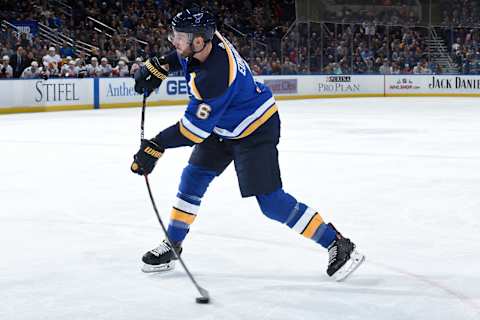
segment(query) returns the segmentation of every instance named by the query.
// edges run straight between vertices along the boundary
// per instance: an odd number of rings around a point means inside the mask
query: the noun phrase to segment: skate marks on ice
[[[352,314],[352,319],[373,317],[378,313],[389,319],[426,319],[429,309],[440,306],[439,310],[431,310],[436,319],[479,319],[479,309],[472,298],[425,275],[418,275],[399,265],[394,267],[377,261],[381,258],[366,252],[368,260],[343,283],[337,283],[325,274],[328,255],[320,248],[301,244],[303,238],[296,243],[283,240],[205,232],[197,229],[186,247],[184,258],[200,284],[206,287],[212,294],[213,313],[226,319],[244,319],[258,316],[258,319],[282,319],[281,314],[290,314],[289,319],[314,319],[317,313],[328,314],[326,306],[345,310],[346,304],[354,310],[361,305],[363,309]],[[108,263],[112,272],[121,271],[125,276],[139,278],[148,282],[150,292],[164,299],[165,291],[172,287],[180,290],[172,302],[175,306],[189,308],[195,295],[194,288],[189,284],[183,271],[178,263],[175,270],[162,274],[145,274],[140,272],[141,260],[132,253],[124,254],[129,259],[130,267],[115,259],[116,253],[99,250],[95,252],[85,252],[84,265],[78,265],[79,274],[92,269],[99,261],[103,267]],[[139,233],[147,235],[158,232],[157,226],[85,221],[78,218],[72,221],[49,219],[50,226],[67,224],[68,231],[75,226],[95,227],[88,232],[134,236]],[[404,310],[397,315],[390,313],[399,308]],[[5,286],[16,287],[15,283],[6,281]],[[296,317],[292,311],[304,308]],[[450,277],[462,278],[462,275],[444,275]],[[212,251],[211,243],[215,243],[216,250]],[[43,277],[40,271],[34,278]],[[291,257],[298,257],[297,261],[290,261]],[[310,305],[307,310],[302,304]],[[229,252],[221,255],[215,252]],[[276,257],[283,254],[286,258]],[[32,278],[32,284],[38,283]],[[464,282],[471,282],[466,278]]]
[[[281,259],[263,259],[255,252],[250,257],[255,261],[251,263],[243,263],[229,257],[213,256],[206,267],[200,256],[203,249],[190,249],[186,257],[194,267],[194,273],[200,283],[204,284],[212,294],[212,305],[216,307],[215,314],[219,315],[227,311],[232,313],[227,319],[247,318],[266,319],[315,319],[321,314],[335,317],[335,310],[343,310],[343,315],[350,319],[378,318],[383,319],[479,319],[478,307],[465,295],[430,278],[374,261],[370,258],[343,283],[337,283],[325,274],[326,255],[322,254],[320,250],[299,247],[287,242],[268,243],[263,239],[256,239],[248,237],[221,235],[210,235],[204,232],[197,232],[197,244],[204,237],[222,238],[222,250],[231,250],[240,256],[246,257],[239,249],[237,240],[242,240],[244,249],[265,252],[271,256],[273,252],[290,251],[284,254],[288,256],[293,254],[307,257],[297,262],[286,262]],[[169,274],[155,275],[151,280],[160,281],[182,277],[182,271],[178,269]],[[275,247],[271,251],[266,246]]]
[[[212,293],[212,305],[197,305],[194,301],[196,292],[179,266],[166,276],[145,274],[140,271],[142,253],[162,236],[146,198],[144,184],[128,178],[132,147],[136,147],[137,137],[131,132],[138,129],[138,109],[21,116],[26,124],[9,123],[8,118],[0,117],[1,152],[4,156],[0,208],[0,243],[4,244],[0,261],[0,319],[30,320],[57,319],[283,319],[406,319],[479,320],[480,278],[475,269],[478,265],[478,217],[479,163],[478,99],[429,100],[429,106],[417,106],[402,99],[393,105],[393,100],[353,100],[279,102],[286,129],[280,145],[286,178],[295,174],[308,175],[321,162],[321,185],[294,176],[287,186],[334,214],[333,218],[357,235],[352,238],[368,259],[346,282],[336,283],[326,276],[327,252],[306,243],[304,239],[287,240],[288,230],[274,230],[268,223],[256,229],[258,210],[257,206],[243,206],[233,175],[222,177],[216,192],[212,189],[186,246],[185,260],[200,284]],[[184,152],[172,152],[162,162],[158,176],[175,190],[166,190],[158,181],[154,189],[166,203],[175,194],[178,175],[171,168],[178,162],[185,163]],[[150,109],[150,128],[156,130],[181,116],[180,110]],[[385,231],[382,236],[394,235],[381,243],[371,235],[372,225]],[[306,158],[316,166],[296,168]],[[411,230],[411,221],[430,227]],[[385,199],[370,206],[364,199]],[[351,217],[360,202],[364,210]],[[62,119],[58,122],[52,127],[51,116]],[[245,213],[249,210],[257,211],[246,219]],[[46,170],[55,162],[55,172]],[[344,171],[353,162],[357,167]],[[401,196],[410,202],[397,201]],[[336,120],[330,126],[327,119]]]
[[[60,293],[73,294],[70,290],[64,290],[58,279],[68,279],[71,271],[84,278],[81,282],[89,283],[91,274],[97,274],[100,280],[109,274],[114,275],[114,282],[103,285],[117,291],[122,285],[122,277],[136,279],[138,284],[128,283],[129,286],[146,286],[149,296],[144,296],[145,301],[162,300],[178,309],[169,313],[168,317],[178,317],[179,311],[183,319],[211,319],[219,318],[226,319],[288,319],[315,319],[321,314],[334,317],[336,310],[341,310],[352,319],[362,319],[379,315],[386,319],[424,319],[428,318],[443,319],[480,319],[477,305],[470,297],[432,277],[417,274],[399,264],[394,267],[379,261],[383,258],[366,251],[360,244],[359,249],[364,250],[369,259],[343,283],[337,283],[326,275],[327,253],[320,248],[309,244],[303,239],[294,242],[257,236],[253,237],[236,234],[226,234],[196,230],[186,245],[184,258],[200,284],[206,287],[212,294],[212,306],[206,306],[210,311],[202,317],[188,317],[193,309],[195,292],[178,263],[175,270],[165,274],[143,274],[139,269],[141,265],[139,243],[131,242],[141,234],[148,238],[159,231],[157,226],[100,221],[86,221],[78,217],[72,220],[48,219],[37,230],[40,234],[58,229],[72,235],[73,230],[80,231],[84,236],[104,239],[101,246],[84,251],[78,262],[65,270],[53,274],[44,270],[43,260],[33,263],[39,267],[36,272],[23,281],[16,276],[3,283],[2,287],[16,290],[28,283],[31,290],[46,292],[41,287],[57,286]],[[110,249],[107,238],[121,236],[128,245],[124,250],[121,242]],[[465,283],[478,283],[478,279],[470,279],[466,276],[444,274],[445,278],[454,277]],[[29,219],[9,219],[8,223],[20,223],[24,225]],[[162,312],[162,306],[152,306],[153,311]],[[85,313],[81,306],[77,305],[79,315]],[[180,312],[179,307],[190,311]],[[176,291],[172,299],[171,291]],[[133,304],[141,305],[137,300]]]
[[[459,290],[450,287],[441,281],[442,275],[429,276],[415,273],[398,266],[391,266],[385,263],[372,260],[371,256],[346,280],[338,285],[329,277],[324,274],[322,256],[317,250],[306,249],[318,256],[319,273],[315,272],[308,276],[289,275],[281,276],[274,276],[266,274],[254,275],[248,275],[248,280],[264,280],[268,279],[274,282],[284,282],[284,285],[267,285],[264,289],[283,290],[291,293],[309,291],[313,294],[326,292],[350,295],[356,295],[379,296],[379,301],[386,297],[390,297],[394,300],[396,296],[400,300],[404,299],[414,304],[418,304],[417,298],[423,300],[426,308],[430,308],[426,301],[433,300],[430,306],[449,304],[452,308],[457,309],[455,305],[459,305],[460,313],[455,313],[455,318],[459,316],[463,319],[480,319],[480,307],[473,297],[468,296]],[[264,240],[241,237],[243,241],[255,241],[260,243],[284,248],[289,247],[293,250],[300,249],[290,243],[281,243],[280,241],[269,243]],[[463,278],[462,283],[473,283],[478,282],[478,278],[473,275],[471,280],[466,276],[447,274],[442,278]],[[235,274],[215,274],[215,277],[236,278],[241,282],[242,277]],[[449,319],[445,310],[439,313],[438,319]],[[417,319],[412,313],[408,319]],[[391,304],[391,300],[387,298]]]

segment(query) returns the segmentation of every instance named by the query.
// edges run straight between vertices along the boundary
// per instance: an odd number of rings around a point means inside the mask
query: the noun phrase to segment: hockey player
[[[327,274],[339,281],[344,279],[364,261],[364,256],[355,249],[355,245],[337,231],[331,223],[325,223],[319,213],[283,190],[279,167],[277,146],[280,135],[280,119],[276,103],[269,88],[262,84],[254,81],[249,67],[229,41],[217,31],[214,17],[204,9],[194,8],[180,12],[173,18],[169,38],[176,50],[161,58],[151,57],[135,74],[135,90],[139,93],[150,92],[159,87],[169,73],[183,69],[189,88],[190,99],[184,115],[179,122],[164,130],[151,140],[142,140],[140,149],[134,156],[131,170],[140,175],[147,175],[151,173],[157,161],[167,149],[185,146],[194,146],[190,159],[182,174],[176,201],[171,212],[171,218],[168,228],[168,235],[178,253],[182,251],[182,244],[198,212],[203,197],[211,181],[222,173],[230,163],[234,163],[242,197],[255,196],[262,212],[268,217],[279,222],[328,249],[329,255]],[[143,271],[150,272],[169,270],[174,266],[174,254],[168,242],[164,240],[160,245],[143,256]]]

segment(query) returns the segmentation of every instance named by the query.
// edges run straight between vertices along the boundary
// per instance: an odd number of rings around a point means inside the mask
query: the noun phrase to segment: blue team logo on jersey
[[[203,13],[198,13],[193,15],[195,19],[195,23],[198,24],[202,23],[201,22],[202,17],[203,19]]]

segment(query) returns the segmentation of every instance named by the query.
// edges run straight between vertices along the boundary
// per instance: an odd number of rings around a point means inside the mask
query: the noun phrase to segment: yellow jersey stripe
[[[312,217],[312,218],[310,222],[308,223],[306,228],[305,229],[302,233],[302,235],[308,238],[312,238],[317,230],[320,226],[320,225],[324,223],[324,222],[321,216],[317,213]]]
[[[180,133],[184,136],[195,143],[199,143],[203,142],[204,139],[194,134],[184,127],[181,121],[179,123]]]
[[[250,124],[242,134],[235,138],[236,139],[244,138],[245,137],[249,135],[253,132],[263,124],[273,115],[278,111],[278,107],[274,103],[262,116]]]
[[[195,82],[196,73],[194,72],[193,72],[190,74],[191,78],[188,84],[191,90],[191,92],[197,100],[202,100],[200,93],[197,88]]]
[[[171,219],[183,222],[189,225],[193,223],[196,217],[196,215],[185,212],[173,207],[171,214]]]
[[[222,42],[226,50],[229,61],[229,86],[232,84],[235,79],[235,68],[236,70],[235,60],[232,52],[231,49],[225,40],[220,34],[221,33],[216,32],[217,35]]]

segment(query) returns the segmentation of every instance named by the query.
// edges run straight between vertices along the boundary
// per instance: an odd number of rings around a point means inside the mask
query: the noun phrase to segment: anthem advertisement
[[[135,83],[133,78],[99,78],[99,107],[132,106],[141,105],[141,95],[135,92],[134,87]],[[188,87],[184,77],[170,77],[158,88],[152,92],[148,98],[148,103],[152,105],[159,104],[166,104],[169,102],[174,102],[188,99]]]

